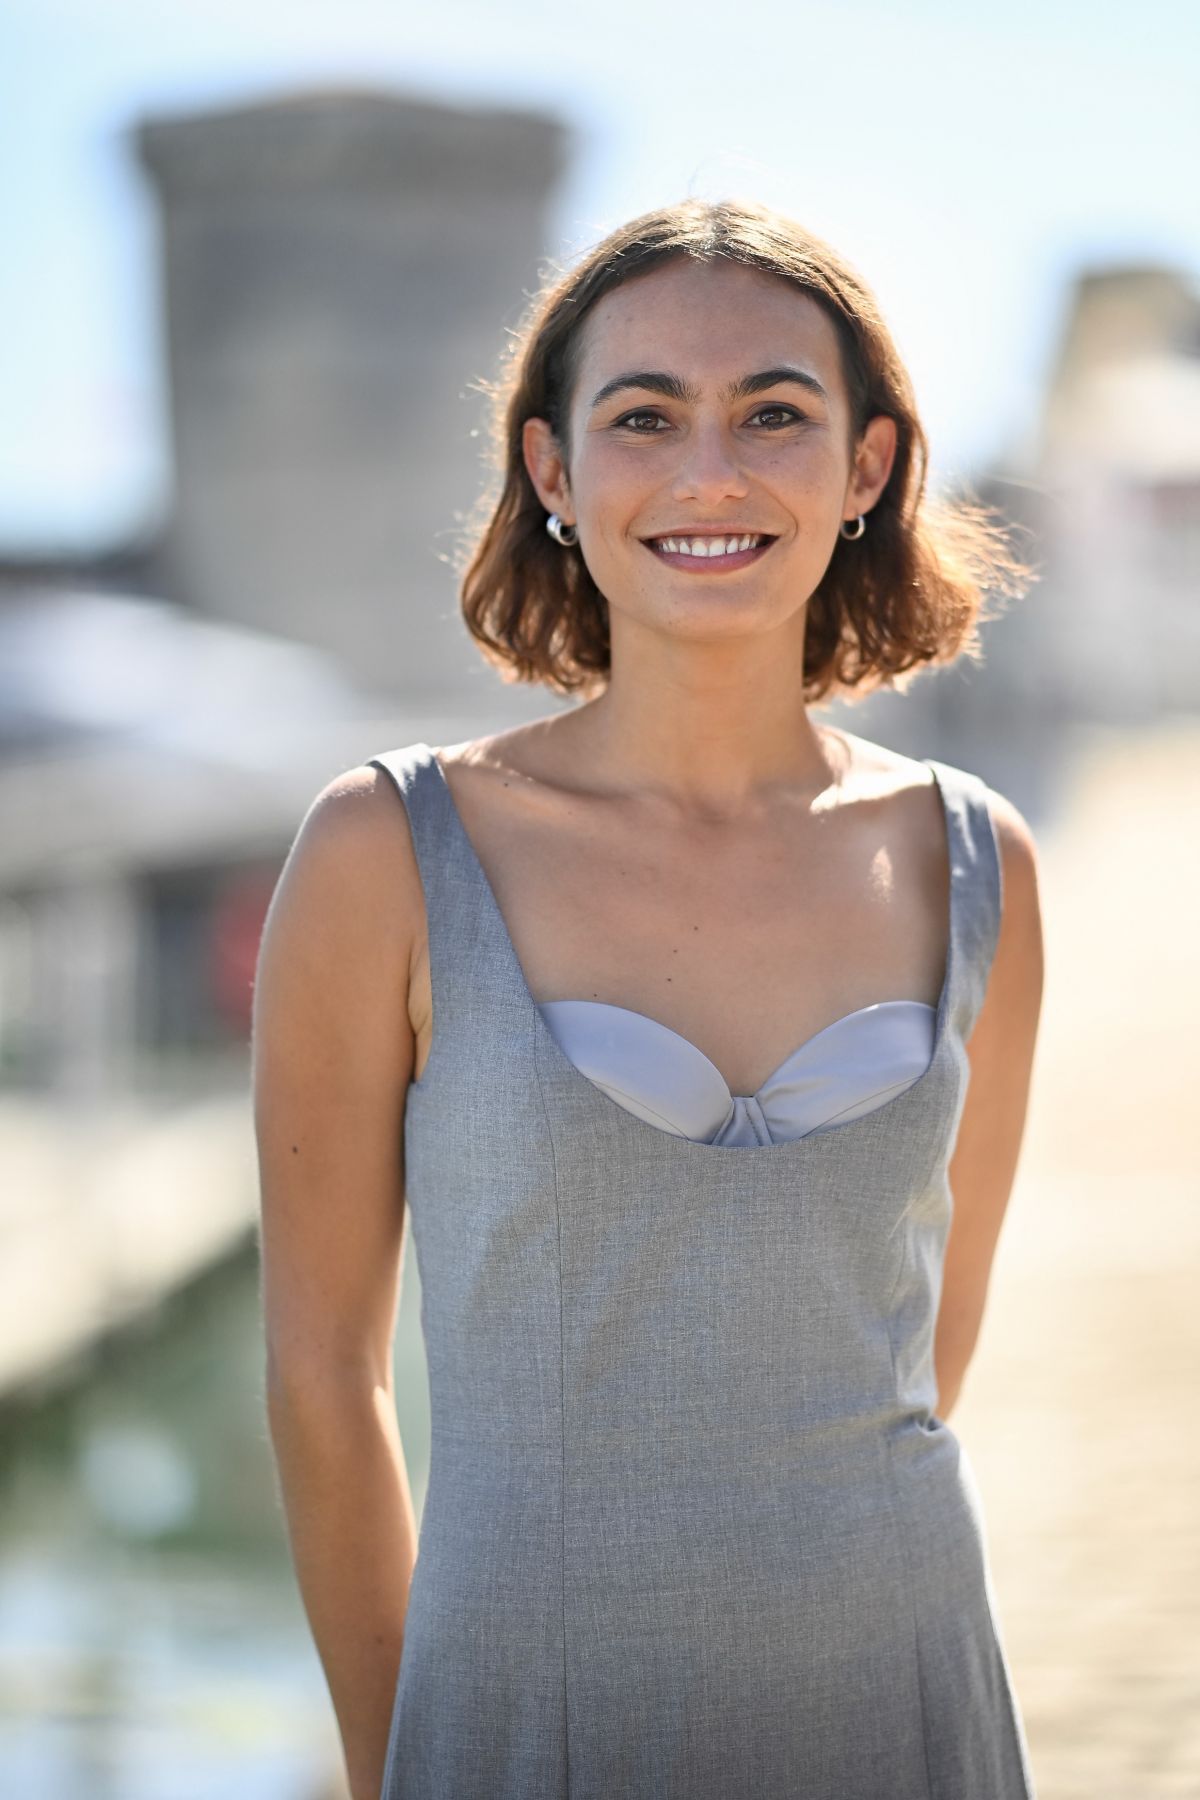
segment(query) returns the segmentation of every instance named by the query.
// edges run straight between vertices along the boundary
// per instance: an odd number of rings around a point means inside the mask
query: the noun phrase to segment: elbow
[[[300,1421],[335,1424],[361,1420],[364,1413],[373,1413],[382,1401],[386,1405],[394,1400],[391,1367],[380,1370],[361,1358],[349,1364],[325,1357],[318,1362],[305,1356],[283,1359],[267,1354],[264,1372],[264,1392],[267,1417],[272,1430]]]

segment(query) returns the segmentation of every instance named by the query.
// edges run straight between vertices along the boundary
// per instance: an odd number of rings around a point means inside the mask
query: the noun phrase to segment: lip
[[[641,540],[650,553],[667,566],[694,575],[732,573],[750,566],[767,554],[776,540],[774,536],[763,533],[752,533],[765,539],[759,546],[710,558],[665,551],[660,542],[650,539]],[[731,529],[726,532],[703,532],[694,529],[690,532],[663,534],[683,537],[702,536],[746,536],[748,531]]]

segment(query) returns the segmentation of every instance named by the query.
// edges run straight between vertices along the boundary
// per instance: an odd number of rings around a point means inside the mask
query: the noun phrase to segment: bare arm
[[[261,1194],[261,1269],[268,1421],[298,1584],[337,1717],[353,1800],[378,1800],[416,1546],[414,1510],[395,1415],[392,1360],[404,1213],[402,1120],[415,1049],[406,1000],[415,924],[423,917],[420,883],[403,813],[378,770],[363,767],[336,778],[313,801],[290,850],[269,910],[259,954],[254,996],[253,1093]]]
[[[970,1082],[948,1175],[955,1208],[947,1247],[934,1353],[939,1393],[937,1415],[945,1420],[957,1399],[978,1338],[995,1250],[1014,1180],[1023,1135],[1043,988],[1043,944],[1035,843],[1026,821],[1010,802],[990,789],[988,798],[1000,845],[1004,911],[985,998],[969,1040]]]

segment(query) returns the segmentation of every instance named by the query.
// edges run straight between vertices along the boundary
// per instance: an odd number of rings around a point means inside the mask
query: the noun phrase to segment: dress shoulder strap
[[[523,979],[502,918],[466,832],[433,748],[422,741],[369,756],[366,763],[382,768],[394,784],[406,810],[425,901],[431,983],[434,998],[435,1046],[479,1047],[483,1029],[510,1030],[522,1019],[525,994]]]
[[[461,985],[454,967],[476,931],[470,908],[478,909],[478,897],[472,893],[472,866],[462,836],[457,830],[452,801],[431,747],[421,741],[370,756],[367,762],[384,770],[398,791],[405,808],[424,894],[431,974],[434,989],[445,1007]]]
[[[448,797],[435,765],[432,749],[426,744],[418,742],[376,754],[366,759],[367,764],[380,767],[388,774],[397,789],[404,804],[422,877],[428,893],[429,882],[451,838]]]
[[[956,977],[956,991],[952,996],[958,1035],[965,1041],[973,1027],[984,997],[998,939],[1003,897],[999,846],[985,782],[976,773],[939,760],[925,758],[941,787],[946,813],[952,880],[954,890],[952,954]]]

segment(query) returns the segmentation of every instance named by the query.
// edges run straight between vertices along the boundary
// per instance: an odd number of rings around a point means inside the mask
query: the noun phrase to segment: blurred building
[[[136,141],[160,200],[175,499],[163,546],[167,590],[200,611],[325,647],[361,678],[403,696],[460,693],[479,662],[459,617],[449,560],[479,484],[485,401],[473,384],[493,378],[510,329],[518,323],[546,244],[546,209],[564,166],[565,130],[550,119],[525,112],[457,108],[375,93],[311,93],[197,117],[144,122]]]
[[[248,1239],[257,1204],[247,1060],[254,971],[263,920],[287,848],[308,803],[333,772],[408,737],[434,737],[449,715],[408,712],[352,683],[322,651],[142,597],[63,588],[10,597],[0,609],[0,1237],[0,1396],[71,1378],[93,1344]]]
[[[565,134],[557,122],[528,113],[452,108],[388,93],[313,92],[224,111],[140,123],[133,136],[161,203],[162,265],[174,472],[174,503],[161,529],[87,559],[0,562],[0,891],[68,882],[76,897],[68,938],[35,962],[46,978],[79,938],[78,870],[104,869],[115,1020],[128,931],[116,918],[158,890],[157,931],[172,938],[138,1004],[159,1068],[167,1039],[211,1038],[214,998],[191,964],[202,956],[178,921],[217,888],[217,870],[247,847],[276,872],[306,799],[333,773],[394,739],[453,727],[470,709],[478,657],[459,618],[448,552],[458,501],[478,488],[482,397],[465,392],[470,377],[490,377],[536,275],[546,236],[545,210],[562,168]],[[14,1014],[0,999],[0,1062],[9,1080],[72,1086],[92,1033],[51,1000],[18,1026]],[[116,1040],[90,1047],[94,1081],[127,1065]]]
[[[257,1189],[245,1098],[252,981],[263,919],[283,858],[308,803],[332,775],[379,749],[419,738],[442,743],[545,707],[543,696],[504,687],[484,670],[459,617],[450,554],[467,499],[479,489],[484,400],[469,384],[490,377],[540,271],[548,203],[564,163],[564,128],[535,114],[454,108],[382,93],[322,92],[197,116],[142,122],[133,138],[159,198],[174,481],[169,517],[93,557],[0,559],[0,1226],[7,1248],[0,1279],[0,1395],[66,1374],[91,1343],[243,1240],[256,1221]]]
[[[1134,723],[1200,707],[1200,293],[1179,269],[1148,266],[1100,269],[1081,275],[1071,292],[1041,411],[1021,451],[979,483],[981,494],[1028,527],[1043,577],[1035,594],[988,634],[992,703],[1016,708],[1031,724],[1058,718]]]

